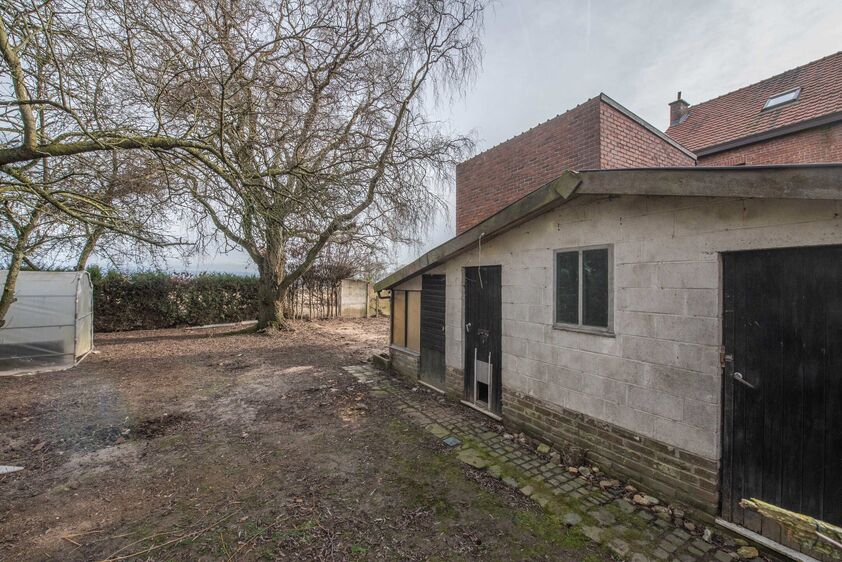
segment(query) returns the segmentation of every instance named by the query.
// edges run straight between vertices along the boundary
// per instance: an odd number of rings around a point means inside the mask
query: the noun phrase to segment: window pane
[[[406,347],[414,351],[420,351],[420,301],[421,291],[407,291],[407,322]]]
[[[405,291],[398,291],[396,290],[392,292],[393,306],[393,344],[402,347],[406,346],[405,333],[405,314],[406,310],[405,295]]]
[[[583,251],[583,321],[583,325],[602,327],[608,327],[608,303],[609,299],[608,274],[608,249],[596,249]]]
[[[556,307],[555,322],[578,324],[578,252],[561,252],[556,254]]]

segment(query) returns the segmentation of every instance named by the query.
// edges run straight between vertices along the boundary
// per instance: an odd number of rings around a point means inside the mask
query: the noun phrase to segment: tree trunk
[[[85,244],[82,249],[76,265],[76,270],[80,272],[84,270],[91,255],[104,229],[98,226],[97,225],[87,238]]]
[[[269,328],[284,329],[287,323],[284,304],[289,287],[285,277],[285,267],[286,263],[285,248],[282,234],[279,230],[267,229],[265,255],[259,266],[260,283],[258,293],[258,329],[265,329]]]
[[[15,301],[15,291],[16,283],[25,255],[26,244],[31,233],[35,228],[40,220],[45,204],[41,202],[33,211],[29,218],[29,222],[18,231],[18,239],[12,253],[8,271],[0,300],[0,329],[6,324],[5,317],[11,306]]]
[[[274,272],[265,272],[261,271],[260,280],[258,291],[258,329],[274,328],[283,329],[286,325],[286,320],[284,307],[287,289],[282,283],[282,279]]]

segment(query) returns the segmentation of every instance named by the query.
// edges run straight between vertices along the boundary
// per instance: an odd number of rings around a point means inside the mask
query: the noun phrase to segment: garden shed
[[[587,452],[587,460],[668,502],[691,508],[697,516],[777,542],[789,540],[772,520],[744,507],[742,500],[753,498],[839,527],[842,518],[842,328],[842,165],[804,165],[765,167],[690,167],[566,172],[375,284],[375,290],[392,289],[391,369],[562,451],[574,446]]]
[[[5,375],[36,371],[44,371],[65,369],[73,366],[90,352],[93,346],[93,312],[92,283],[87,272],[55,272],[25,271],[19,273],[15,293],[16,299],[6,316],[6,323],[0,330],[0,373]],[[7,271],[0,271],[0,283],[5,283]]]

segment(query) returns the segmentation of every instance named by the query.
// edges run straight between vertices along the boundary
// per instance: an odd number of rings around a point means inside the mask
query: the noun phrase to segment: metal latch
[[[743,375],[739,372],[735,372],[734,374],[733,372],[733,378],[737,381],[746,386],[752,389],[756,389],[756,386],[750,383],[744,379]]]

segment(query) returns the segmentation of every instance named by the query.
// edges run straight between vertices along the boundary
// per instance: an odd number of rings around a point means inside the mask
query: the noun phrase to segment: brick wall
[[[657,136],[629,117],[607,103],[603,103],[600,107],[600,168],[674,167],[695,166],[695,159]]]
[[[566,169],[593,169],[599,167],[599,112],[600,98],[592,99],[456,166],[456,234],[461,233],[520,198],[559,176]]]
[[[491,215],[557,177],[566,170],[610,168],[677,166],[693,166],[695,160],[598,96],[530,130],[484,152],[458,165],[456,169],[456,232],[462,233]]]
[[[607,474],[621,476],[640,488],[672,503],[676,502],[696,508],[705,513],[716,514],[719,492],[717,462],[671,447],[652,439],[646,438],[620,427],[518,392],[508,392],[504,390],[503,403],[504,422],[559,448],[575,445],[586,450],[588,460],[600,466]]]
[[[740,147],[699,158],[699,166],[773,165],[778,164],[817,163],[842,162],[842,123],[834,124],[815,128]]]
[[[390,346],[389,352],[391,361],[390,364],[391,370],[397,374],[409,380],[414,382],[418,380],[420,369],[420,354],[407,349],[394,346]]]

